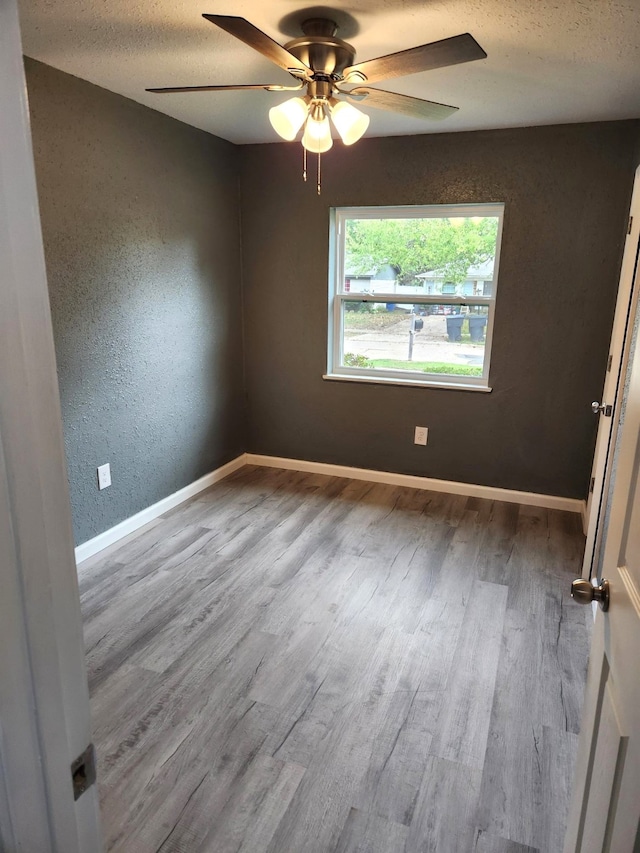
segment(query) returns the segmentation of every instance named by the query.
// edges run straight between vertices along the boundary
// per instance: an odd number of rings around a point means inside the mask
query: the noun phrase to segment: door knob
[[[595,578],[590,581],[582,578],[576,578],[571,585],[571,596],[577,603],[584,604],[589,604],[593,601],[597,601],[603,611],[607,611],[609,604],[609,581],[603,578],[599,581]]]
[[[600,413],[607,417],[611,417],[612,413],[612,406],[602,403],[602,404],[597,401],[593,401],[591,405],[592,412],[595,414],[599,414]]]

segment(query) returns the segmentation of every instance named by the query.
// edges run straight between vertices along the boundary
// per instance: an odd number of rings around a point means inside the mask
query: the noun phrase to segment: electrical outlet
[[[102,465],[97,468],[98,486],[99,490],[103,490],[111,485],[111,481],[110,464],[106,463],[107,464]]]
[[[428,428],[424,427],[416,426],[415,428],[414,443],[417,445],[421,445],[426,446],[427,442],[428,434]]]

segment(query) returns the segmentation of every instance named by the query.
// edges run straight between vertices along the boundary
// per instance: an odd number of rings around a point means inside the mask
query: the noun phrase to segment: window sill
[[[325,374],[321,377],[325,380],[345,382],[352,382],[368,384],[391,385],[403,385],[417,387],[423,387],[444,389],[451,390],[480,392],[488,393],[492,391],[491,387],[482,385],[468,384],[441,381],[429,381],[409,379],[361,376],[337,374]]]

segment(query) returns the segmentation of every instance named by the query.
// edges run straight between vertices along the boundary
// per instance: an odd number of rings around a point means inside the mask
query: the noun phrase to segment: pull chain
[[[317,194],[321,196],[321,155],[319,152],[318,156],[317,167]],[[307,179],[307,150],[303,145],[303,179],[306,183]]]

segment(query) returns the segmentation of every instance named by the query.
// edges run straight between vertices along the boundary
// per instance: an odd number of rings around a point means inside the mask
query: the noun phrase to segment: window
[[[340,208],[333,210],[329,299],[328,379],[436,386],[489,391],[489,371],[504,204],[482,204],[469,206],[453,205],[381,208]]]

